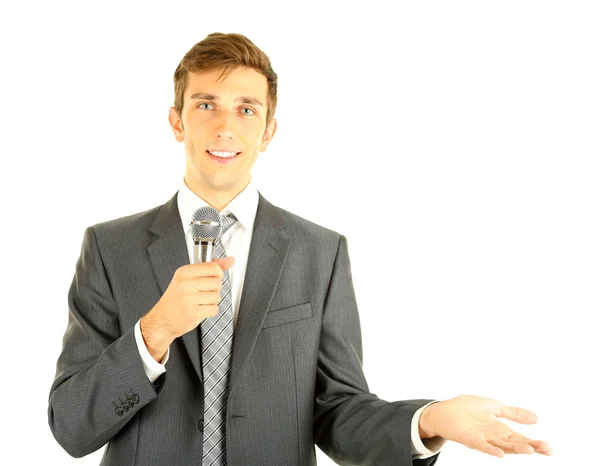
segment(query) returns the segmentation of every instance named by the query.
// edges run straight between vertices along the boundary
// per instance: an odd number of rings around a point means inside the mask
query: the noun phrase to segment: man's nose
[[[228,112],[222,112],[219,116],[217,121],[215,130],[216,136],[222,139],[234,139],[234,130],[233,126],[234,124],[234,120],[233,116]]]

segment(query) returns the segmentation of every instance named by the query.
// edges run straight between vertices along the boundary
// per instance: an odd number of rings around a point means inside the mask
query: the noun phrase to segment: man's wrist
[[[140,332],[145,345],[149,353],[156,361],[160,363],[164,357],[169,347],[173,340],[165,329],[159,324],[158,324],[147,314],[140,319]]]
[[[421,439],[427,439],[432,438],[437,436],[435,429],[435,418],[437,414],[437,409],[439,409],[440,402],[435,402],[426,407],[421,414],[419,421],[419,435]]]

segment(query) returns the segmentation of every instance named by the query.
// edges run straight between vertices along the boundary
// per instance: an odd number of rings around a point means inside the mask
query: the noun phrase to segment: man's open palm
[[[546,442],[539,440],[532,440],[525,436],[514,431],[497,418],[504,418],[522,424],[534,424],[537,420],[535,413],[521,408],[506,406],[495,400],[472,395],[461,395],[452,399],[435,404],[436,412],[431,418],[433,423],[432,427],[436,435],[465,445],[470,448],[484,452],[494,456],[503,457],[505,453],[524,454],[530,454],[535,452],[546,455],[552,455],[552,450]]]

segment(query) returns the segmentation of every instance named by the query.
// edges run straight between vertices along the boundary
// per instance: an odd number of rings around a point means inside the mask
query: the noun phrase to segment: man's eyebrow
[[[213,101],[220,101],[219,97],[215,95],[206,93],[195,93],[190,96],[190,100],[197,99]],[[264,107],[264,104],[259,100],[253,97],[246,96],[236,97],[235,101],[259,106]]]

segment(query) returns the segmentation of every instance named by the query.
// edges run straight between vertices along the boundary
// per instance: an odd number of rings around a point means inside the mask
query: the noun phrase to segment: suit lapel
[[[180,267],[190,264],[186,241],[177,204],[177,192],[167,203],[163,205],[149,230],[158,235],[155,241],[149,245],[147,249],[162,296],[168,287],[176,270]],[[195,329],[181,336],[180,338],[190,358],[199,379],[203,380],[200,358],[199,339],[199,328]]]
[[[259,193],[259,202],[255,221],[234,337],[232,355],[232,365],[230,377],[230,394],[248,358],[253,349],[276,289],[289,247],[289,240],[283,220],[278,210]],[[190,263],[188,254],[186,241],[178,208],[176,194],[162,206],[149,230],[158,236],[147,249],[162,296],[166,291],[176,270],[180,267]],[[180,338],[190,358],[199,379],[203,381],[200,352],[200,328],[195,329],[181,336]]]
[[[259,193],[259,203],[251,241],[237,321],[233,342],[232,361],[229,389],[231,394],[247,360],[253,349],[278,284],[288,251],[290,241],[282,218],[278,210]]]

